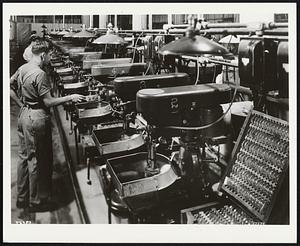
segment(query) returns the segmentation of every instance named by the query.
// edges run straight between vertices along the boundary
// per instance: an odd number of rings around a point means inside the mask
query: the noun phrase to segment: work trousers
[[[19,202],[23,202],[34,205],[40,204],[44,200],[48,199],[51,195],[53,159],[52,142],[51,125],[51,119],[49,114],[42,109],[32,109],[28,107],[22,107],[19,114],[18,123],[19,148],[17,178],[18,197],[17,198]]]

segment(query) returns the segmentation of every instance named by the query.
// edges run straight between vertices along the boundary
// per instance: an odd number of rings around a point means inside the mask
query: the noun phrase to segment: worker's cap
[[[33,43],[32,49],[32,53],[36,55],[38,55],[44,52],[48,53],[47,52],[49,51],[50,47],[48,42],[43,40],[38,40],[34,45]]]
[[[30,42],[36,41],[41,39],[41,37],[37,36],[39,35],[34,34],[30,36]]]

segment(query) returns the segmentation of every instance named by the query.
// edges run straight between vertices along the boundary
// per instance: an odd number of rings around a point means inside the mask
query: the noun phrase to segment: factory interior
[[[16,102],[10,99],[11,183],[11,223],[58,224],[229,224],[290,225],[289,154],[289,38],[288,13],[274,13],[269,16],[255,16],[255,21],[242,14],[185,13],[187,14],[75,15],[11,15],[9,37],[9,64],[11,77],[24,63],[24,52],[35,37],[48,43],[50,51],[50,61],[42,69],[47,75],[53,97],[61,98],[74,94],[84,95],[84,99],[77,102],[70,101],[50,108],[53,152],[52,195],[55,205],[41,211],[29,212],[17,207],[18,181],[18,117],[20,108]]]

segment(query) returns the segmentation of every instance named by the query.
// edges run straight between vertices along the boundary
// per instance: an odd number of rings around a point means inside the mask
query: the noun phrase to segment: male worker
[[[33,31],[30,37],[30,43],[29,45],[25,50],[23,54],[23,57],[26,62],[29,62],[30,58],[31,60],[32,54],[32,50],[31,52],[32,47],[35,43],[41,39],[39,36],[37,36],[35,31]]]
[[[29,62],[21,66],[11,78],[11,96],[21,108],[18,119],[19,151],[17,178],[17,186],[18,190],[17,201],[17,207],[31,212],[46,211],[53,208],[53,203],[49,202],[51,197],[52,165],[52,142],[50,112],[50,107],[62,104],[69,101],[77,102],[83,100],[84,96],[76,94],[69,95],[64,97],[56,98],[52,97],[50,91],[51,87],[48,80],[45,72],[41,69],[49,60],[49,45],[44,41],[39,41],[32,45],[32,57]]]

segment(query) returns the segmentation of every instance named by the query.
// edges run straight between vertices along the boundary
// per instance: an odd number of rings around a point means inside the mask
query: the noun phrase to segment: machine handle
[[[90,179],[90,158],[87,158],[86,162],[87,160],[87,184],[90,185],[92,184],[92,181]]]

